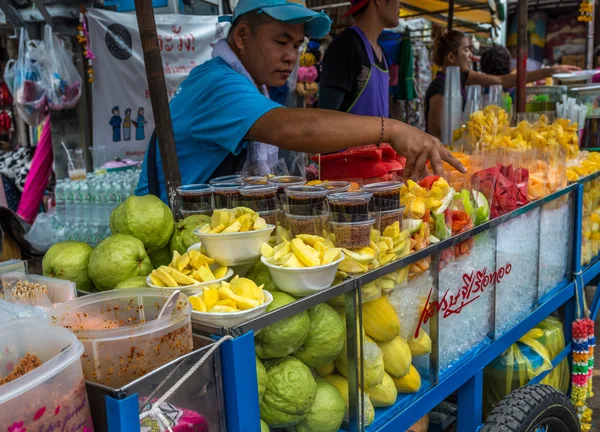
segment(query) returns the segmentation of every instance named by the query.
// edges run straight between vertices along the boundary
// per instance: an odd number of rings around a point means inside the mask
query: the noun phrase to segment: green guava
[[[310,409],[306,418],[296,425],[296,432],[337,432],[339,429],[344,419],[346,409],[346,405],[345,401],[336,387],[321,378],[316,378],[316,396],[313,404]]]
[[[345,341],[345,329],[344,322],[333,308],[326,304],[320,304],[308,310],[310,321],[310,328],[309,333],[302,347],[294,353],[294,356],[310,367],[314,368],[334,361],[343,349]]]
[[[148,286],[146,282],[147,277],[145,276],[137,276],[139,277],[134,277],[126,280],[116,285],[114,289],[135,288],[144,287],[148,287]]]
[[[59,279],[74,281],[78,290],[89,291],[93,288],[88,272],[88,265],[92,251],[92,247],[85,243],[73,241],[65,241],[53,245],[45,254],[42,262],[43,270],[43,275]]]
[[[310,319],[307,311],[303,311],[297,314],[270,325],[261,330],[255,337],[255,349],[257,356],[261,359],[281,358],[290,355],[300,348],[304,343],[310,330]],[[295,298],[283,292],[273,292],[273,302],[267,307],[267,313],[295,301]]]
[[[256,366],[258,385],[258,389],[259,403],[262,399],[267,386],[268,380],[267,373],[265,367],[258,357],[256,357]]]
[[[154,270],[162,265],[169,265],[172,259],[172,254],[169,247],[167,246],[152,252],[149,252],[148,255],[151,261]]]
[[[292,357],[286,357],[276,361],[267,368],[268,382],[266,390],[260,406],[262,419],[272,428],[283,428],[296,425],[305,418],[313,404],[316,394],[316,383],[309,368],[296,358]]]
[[[153,270],[152,265],[143,245],[142,241],[130,235],[118,234],[114,234],[101,242],[91,253],[88,268],[89,276],[100,291],[108,290],[112,289],[120,283],[134,277],[141,276],[146,276]]]
[[[195,229],[201,228],[206,224],[210,224],[211,218],[205,215],[191,215],[176,223],[170,240],[169,246],[171,253],[176,250],[181,254],[186,253],[188,248],[194,244],[200,242],[199,237],[194,232]]]
[[[149,194],[142,196],[130,196],[113,211],[110,217],[110,227],[113,234],[125,234],[134,236],[143,242],[145,248],[151,252],[159,249],[167,245],[171,237],[173,231],[174,221],[172,213],[168,206],[155,196]]]
[[[262,432],[270,432],[270,428],[269,427],[265,421],[261,419],[260,421],[261,431]]]

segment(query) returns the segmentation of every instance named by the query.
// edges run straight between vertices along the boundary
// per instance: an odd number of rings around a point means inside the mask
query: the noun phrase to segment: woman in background
[[[459,66],[461,74],[461,90],[465,99],[465,85],[480,85],[485,88],[494,85],[501,85],[505,89],[516,87],[516,71],[509,72],[502,75],[491,75],[471,70],[471,61],[472,53],[469,39],[460,31],[453,30],[439,36],[435,39],[433,51],[433,61],[442,68],[428,88],[425,97],[426,132],[441,139],[442,117],[444,103],[445,71],[447,66]],[[581,70],[575,66],[560,65],[527,73],[526,82],[532,82],[544,79],[558,73],[571,72]]]

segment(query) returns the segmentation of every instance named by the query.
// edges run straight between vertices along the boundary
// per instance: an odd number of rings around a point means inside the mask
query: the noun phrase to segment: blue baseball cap
[[[332,20],[323,12],[316,12],[307,8],[305,0],[239,0],[234,10],[233,16],[223,16],[219,17],[219,22],[233,22],[242,15],[254,11],[260,11],[268,15],[275,20],[291,24],[305,24],[305,34],[310,37],[321,38],[329,33]]]

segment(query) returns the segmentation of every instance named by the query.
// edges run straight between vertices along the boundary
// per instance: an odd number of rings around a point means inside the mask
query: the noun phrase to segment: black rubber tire
[[[512,392],[503,399],[494,409],[483,426],[480,432],[533,432],[546,421],[549,425],[548,432],[580,432],[580,424],[575,410],[567,397],[562,393],[548,385],[537,384],[523,387]]]

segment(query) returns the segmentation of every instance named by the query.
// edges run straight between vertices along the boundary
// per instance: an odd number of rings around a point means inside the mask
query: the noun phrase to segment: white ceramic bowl
[[[330,287],[334,280],[339,265],[345,257],[342,252],[340,258],[329,264],[315,267],[297,268],[289,268],[278,266],[271,264],[262,256],[261,261],[266,265],[276,287],[280,290],[294,296],[306,296],[321,291]]]
[[[176,287],[160,287],[153,284],[151,280],[150,275],[147,276],[146,282],[149,287],[162,289],[167,290],[180,290],[183,294],[188,295],[192,295],[203,292],[203,287],[208,286],[215,284],[220,284],[221,282],[229,280],[234,274],[233,269],[229,268],[225,276],[216,280],[208,282],[204,282],[191,285]]]
[[[216,326],[228,328],[241,324],[264,314],[268,306],[273,300],[271,293],[265,290],[264,292],[265,298],[265,302],[260,306],[247,310],[236,312],[219,313],[201,312],[192,310],[192,321],[200,322]]]
[[[200,251],[202,245],[201,241],[190,246],[187,250],[187,252],[190,252],[192,250],[196,250]]]
[[[218,264],[225,266],[238,266],[255,263],[261,256],[260,250],[263,243],[268,242],[272,232],[276,227],[273,225],[269,225],[265,228],[261,230],[222,234],[212,234],[200,233],[199,229],[195,230],[195,233],[200,239],[209,256],[215,260]]]

